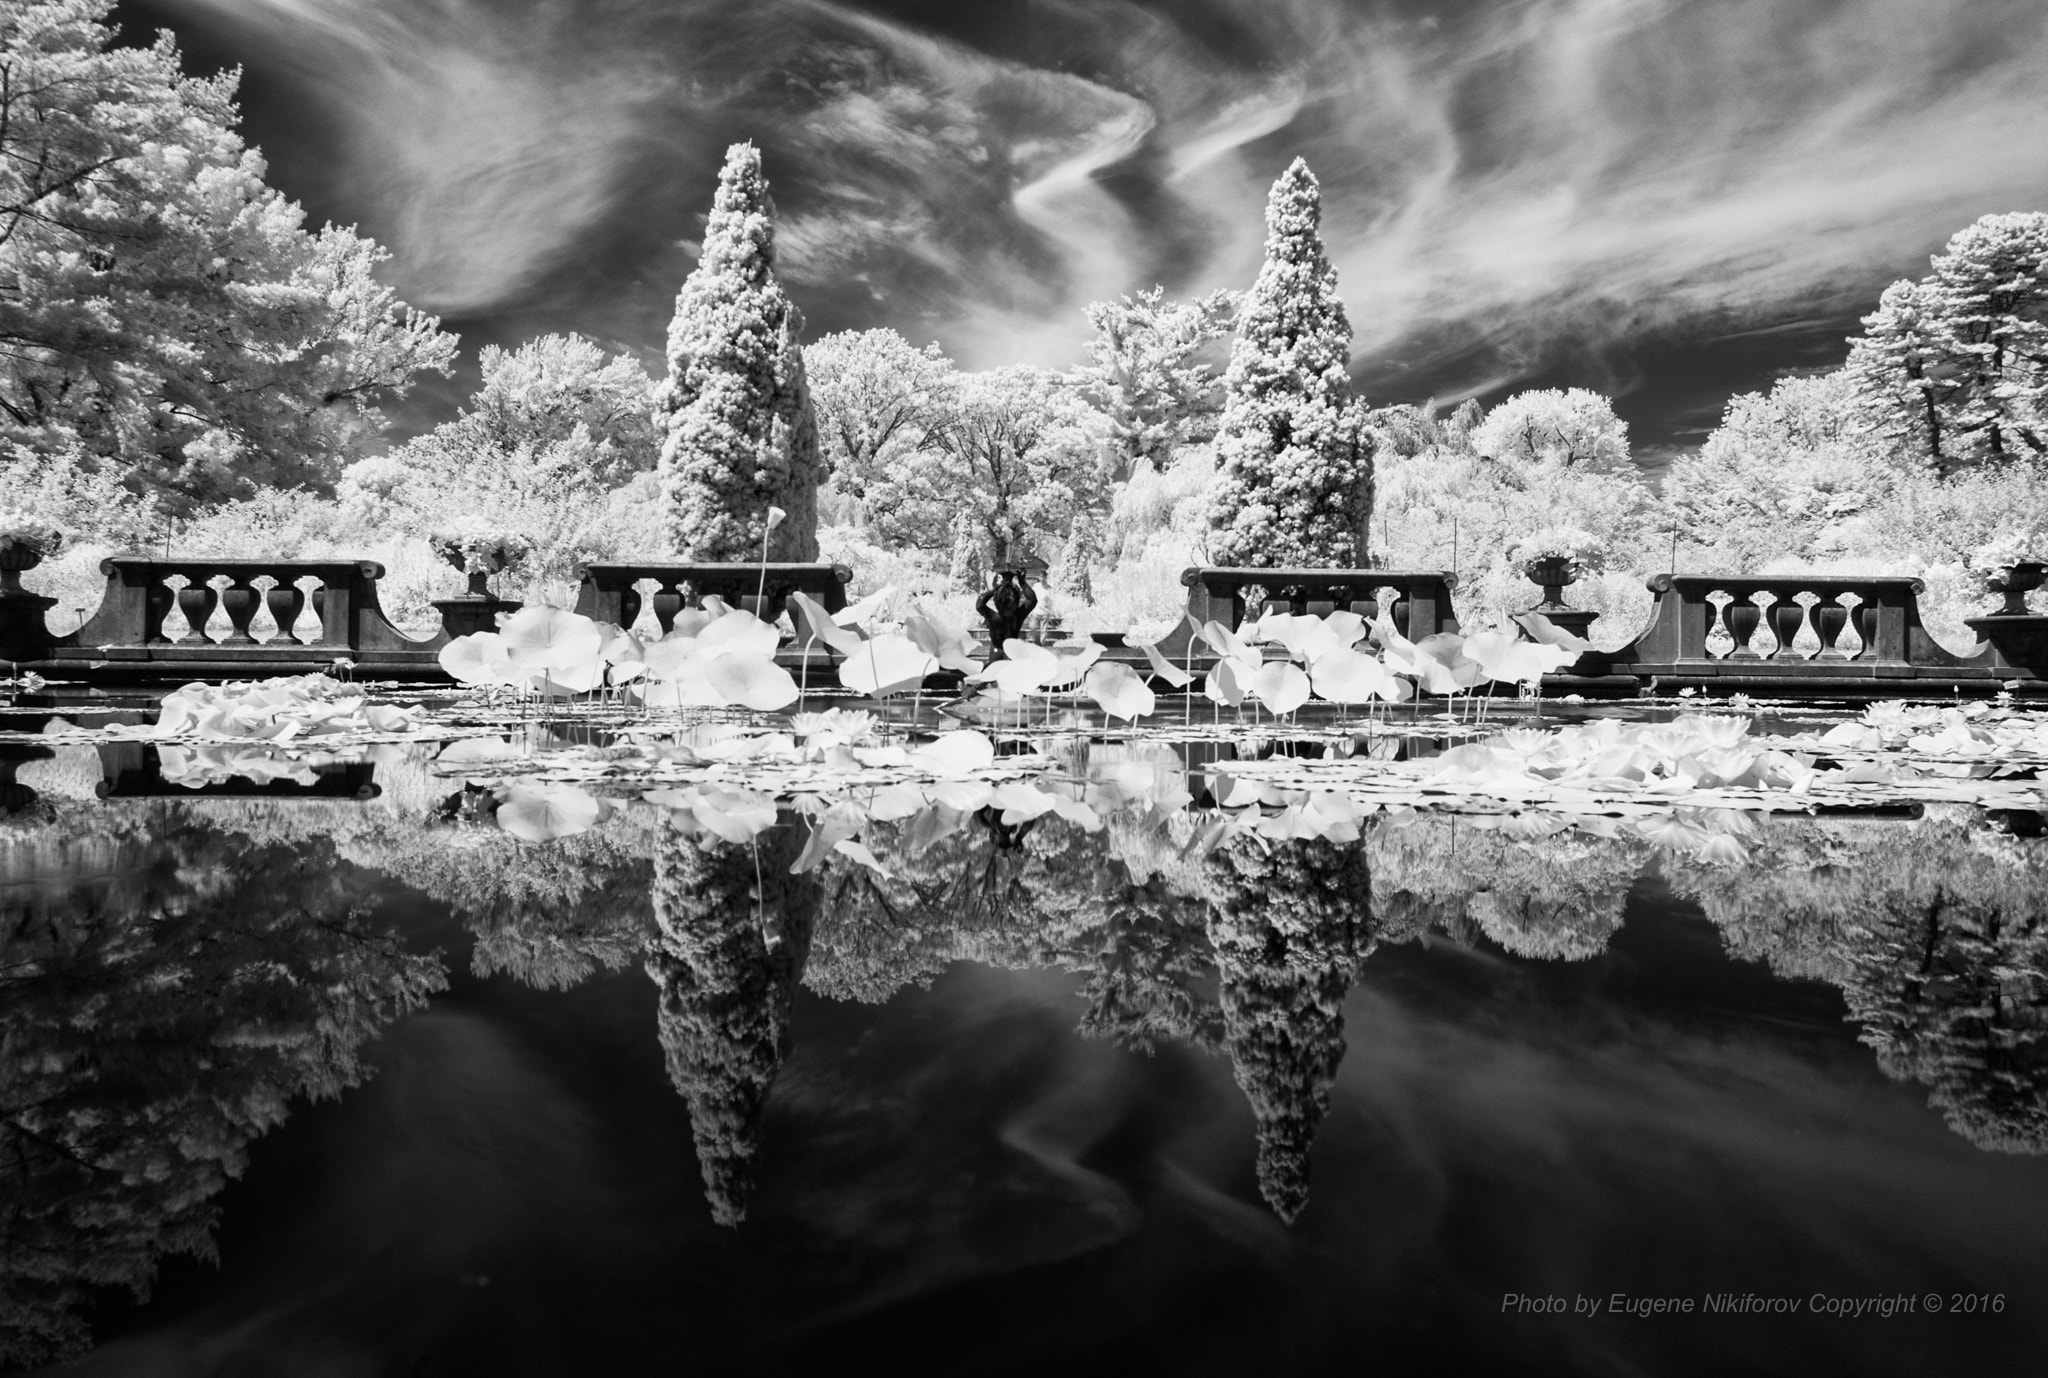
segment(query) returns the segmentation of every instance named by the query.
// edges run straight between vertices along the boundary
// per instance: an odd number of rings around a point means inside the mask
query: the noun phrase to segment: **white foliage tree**
[[[1226,398],[1216,441],[1218,471],[1210,509],[1211,557],[1223,565],[1345,567],[1364,564],[1373,496],[1373,438],[1354,402],[1348,374],[1351,331],[1319,233],[1319,186],[1304,161],[1297,159],[1272,187],[1266,213],[1267,234],[1265,262],[1243,308],[1226,378]]]
[[[512,531],[534,542],[534,553],[512,573],[531,592],[559,595],[575,582],[579,562],[644,554],[660,539],[649,516],[657,509],[654,474],[659,442],[648,412],[655,382],[631,355],[612,355],[579,336],[538,337],[513,352],[489,346],[481,353],[482,384],[460,415],[392,452],[351,465],[340,487],[343,513],[362,532],[422,536],[473,525]]]
[[[1512,461],[1525,466],[1543,464],[1605,472],[1621,470],[1631,465],[1626,428],[1605,396],[1583,388],[1533,390],[1515,394],[1494,407],[1470,436],[1474,452],[1490,460]]]
[[[681,288],[668,338],[669,375],[656,394],[654,416],[666,433],[660,462],[670,546],[692,560],[744,563],[762,558],[770,506],[782,508],[788,519],[775,528],[765,548],[771,560],[815,560],[818,435],[798,341],[801,318],[775,277],[773,210],[756,147],[746,142],[729,148],[704,236],[700,260]]]
[[[235,132],[234,77],[188,78],[168,35],[147,48],[111,47],[110,0],[11,0],[0,8],[0,283],[0,474],[53,455],[85,468],[111,468],[134,489],[162,491],[178,506],[249,494],[260,484],[328,486],[357,439],[382,427],[379,402],[403,395],[420,369],[448,373],[456,342],[431,318],[406,308],[373,274],[386,255],[347,229],[305,230],[302,209],[265,184],[266,164]]]
[[[938,424],[954,385],[954,364],[933,344],[920,351],[893,329],[830,334],[805,349],[806,369],[833,491],[854,503],[863,525],[879,507],[886,522],[895,469],[915,456]]]
[[[1201,356],[1208,346],[1228,334],[1240,299],[1237,293],[1221,290],[1185,303],[1168,300],[1160,286],[1089,306],[1085,309],[1095,333],[1088,346],[1089,362],[1074,375],[1083,393],[1107,419],[1114,480],[1122,482],[1143,467],[1165,469],[1188,446],[1206,444],[1213,438],[1221,405],[1221,381],[1214,367]]]
[[[2048,213],[1988,215],[1958,233],[1932,261],[1932,272],[1918,282],[1895,282],[1863,323],[1866,334],[1853,340],[1848,371],[1882,436],[1944,475],[1975,465],[2048,458]]]
[[[1456,600],[1460,618],[1474,626],[1497,622],[1536,603],[1539,592],[1507,555],[1516,542],[1546,528],[1566,525],[1591,533],[1599,549],[1595,563],[1572,593],[1571,602],[1604,614],[1594,639],[1616,641],[1633,633],[1648,602],[1640,580],[1653,537],[1654,496],[1632,462],[1610,467],[1565,462],[1565,453],[1553,446],[1499,446],[1491,459],[1478,452],[1477,441],[1492,418],[1470,401],[1448,417],[1434,417],[1427,409],[1401,406],[1373,412],[1370,420],[1381,439],[1377,457],[1378,500],[1374,532],[1389,563],[1397,567],[1454,569],[1458,576]],[[1495,409],[1514,408],[1512,397]]]
[[[1729,401],[1721,424],[1700,449],[1677,457],[1664,480],[1664,501],[1688,561],[1698,567],[1734,571],[1759,570],[1774,562],[1842,555],[1854,550],[1866,539],[1867,514],[1906,473],[1871,436],[1861,417],[1854,382],[1838,371],[1823,376],[1782,378],[1769,393],[1744,393]]]

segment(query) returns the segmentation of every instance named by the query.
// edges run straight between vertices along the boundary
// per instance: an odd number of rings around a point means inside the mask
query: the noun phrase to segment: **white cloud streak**
[[[1041,0],[1035,9],[1073,61],[994,54],[830,0],[615,0],[549,29],[477,0],[181,0],[246,27],[289,56],[345,132],[343,177],[369,228],[397,252],[400,286],[423,305],[452,311],[505,309],[607,219],[632,215],[650,190],[631,181],[649,140],[722,139],[750,118],[785,160],[769,170],[790,205],[783,250],[793,281],[814,289],[866,283],[875,323],[939,336],[968,363],[1060,362],[1079,353],[1085,302],[1163,280],[1182,292],[1246,284],[1256,269],[1265,187],[1294,154],[1306,154],[1326,188],[1325,229],[1367,365],[1462,371],[1473,388],[1539,370],[1556,349],[1625,341],[1647,330],[1728,330],[1856,309],[1979,213],[2048,206],[2048,5],[2022,0],[1502,0],[1439,21],[1406,17],[1381,0],[1218,0],[1236,27],[1227,42],[1125,0]],[[836,45],[866,51],[876,65],[830,90],[784,80],[809,53]]]

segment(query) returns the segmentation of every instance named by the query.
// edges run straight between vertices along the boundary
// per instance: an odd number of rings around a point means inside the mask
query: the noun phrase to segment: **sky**
[[[1324,187],[1323,230],[1354,328],[1354,378],[1370,402],[1496,398],[1528,386],[1587,386],[1612,394],[1642,455],[1702,440],[1730,395],[1833,364],[1886,283],[1926,272],[1927,257],[1977,215],[2048,207],[2048,2],[2038,0],[662,0],[148,0],[116,11],[130,31],[170,28],[195,69],[241,67],[245,135],[269,157],[271,179],[319,220],[356,225],[390,249],[393,284],[474,347],[573,329],[659,364],[676,288],[690,269],[725,147],[745,138],[760,144],[778,209],[780,270],[810,335],[888,325],[973,367],[1079,360],[1089,302],[1163,283],[1175,295],[1250,285],[1260,258],[1266,188],[1299,155]],[[452,412],[460,381],[422,394],[412,421]]]

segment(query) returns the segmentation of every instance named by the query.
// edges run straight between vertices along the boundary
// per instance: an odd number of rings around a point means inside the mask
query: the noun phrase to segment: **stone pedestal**
[[[41,659],[55,641],[48,629],[46,613],[57,605],[57,599],[22,591],[0,593],[0,661],[9,662]]]
[[[1991,647],[1993,669],[2048,680],[2048,615],[2001,613],[1984,617],[1966,619],[1965,625]]]
[[[488,594],[469,593],[446,599],[434,600],[432,604],[441,614],[443,628],[450,639],[478,632],[498,631],[498,616],[518,611],[523,605],[519,602],[498,599]]]

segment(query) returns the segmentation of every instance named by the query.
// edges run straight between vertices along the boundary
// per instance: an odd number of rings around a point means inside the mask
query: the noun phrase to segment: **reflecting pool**
[[[1637,826],[1530,811],[1331,813],[1311,799],[1230,800],[1207,742],[1082,751],[1067,806],[939,786],[904,799],[869,791],[857,831],[832,809],[737,794],[575,799],[488,789],[407,746],[288,766],[121,743],[8,749],[0,867],[0,1345],[19,1366],[76,1354],[84,1374],[777,1372],[874,1362],[921,1373],[1124,1367],[1129,1372],[1929,1373],[2035,1371],[2048,1336],[2048,848],[2039,814],[1938,802],[1836,816],[1678,808]]]

